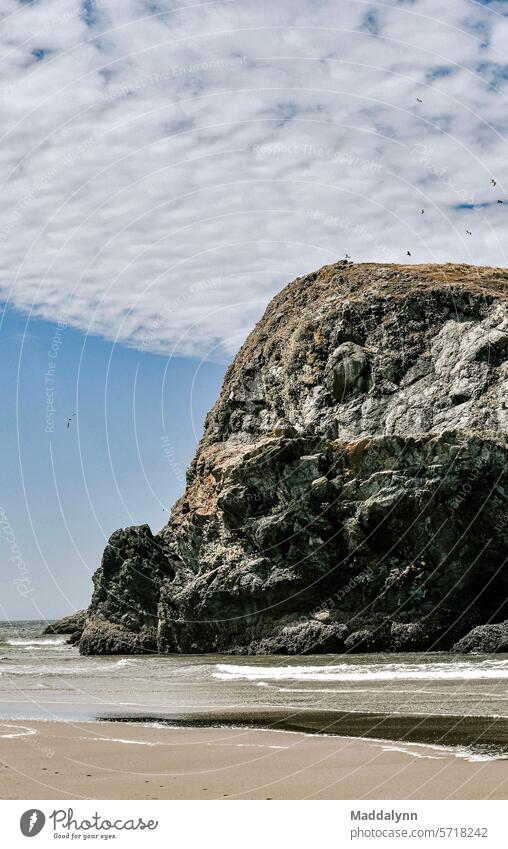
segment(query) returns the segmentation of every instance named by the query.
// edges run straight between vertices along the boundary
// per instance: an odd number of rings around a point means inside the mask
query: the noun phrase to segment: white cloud
[[[507,26],[501,3],[430,0],[337,3],[332,0],[190,2],[110,0],[97,4],[43,0],[30,4],[0,0],[2,59],[0,173],[0,294],[16,307],[52,319],[63,313],[79,328],[149,350],[224,357],[235,351],[271,296],[288,280],[349,253],[355,260],[405,261],[408,248],[414,262],[453,261],[506,265],[504,235],[508,204],[506,165]],[[459,207],[469,203],[489,205],[472,210]],[[495,190],[488,184],[493,174],[499,183]]]

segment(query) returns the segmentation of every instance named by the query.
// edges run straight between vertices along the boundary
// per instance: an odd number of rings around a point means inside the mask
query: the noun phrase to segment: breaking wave
[[[5,641],[7,645],[22,647],[31,647],[54,646],[66,645],[66,641],[65,637],[60,639],[9,639]]]
[[[213,674],[215,678],[225,681],[271,681],[275,682],[290,681],[305,682],[372,681],[415,680],[465,680],[508,679],[508,660],[485,660],[478,662],[413,663],[409,664],[392,663],[360,664],[348,663],[318,666],[259,666],[236,665],[230,664],[218,664]]]

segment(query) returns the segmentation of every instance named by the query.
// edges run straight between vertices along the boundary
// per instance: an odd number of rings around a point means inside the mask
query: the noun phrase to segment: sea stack
[[[95,590],[79,645],[82,653],[151,652],[296,653],[451,650],[499,650],[506,645],[508,570],[508,272],[502,269],[455,265],[391,265],[336,263],[293,281],[273,299],[228,370],[219,399],[207,417],[204,433],[188,473],[185,493],[173,508],[168,525],[155,536],[147,525],[118,531],[110,539],[94,581]]]

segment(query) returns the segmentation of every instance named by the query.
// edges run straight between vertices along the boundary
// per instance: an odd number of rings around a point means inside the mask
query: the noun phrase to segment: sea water
[[[455,746],[477,757],[500,757],[508,753],[508,655],[400,654],[234,657],[219,655],[80,656],[77,647],[68,645],[65,636],[44,636],[44,622],[0,623],[0,719],[23,719],[119,720],[181,724],[241,724],[320,733],[329,733]]]

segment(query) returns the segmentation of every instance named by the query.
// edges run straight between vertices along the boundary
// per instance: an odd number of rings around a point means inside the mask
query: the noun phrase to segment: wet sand
[[[175,713],[170,715],[153,713],[148,714],[112,713],[101,715],[98,711],[91,717],[83,717],[99,721],[117,721],[146,724],[156,722],[162,725],[184,727],[248,727],[253,729],[280,730],[358,738],[368,738],[470,749],[471,754],[494,754],[508,758],[508,722],[506,717],[463,715],[384,714],[372,712],[347,712],[335,710],[281,709],[255,710],[235,707],[228,710]]]
[[[508,760],[465,760],[442,748],[406,743],[397,743],[265,729],[151,726],[118,722],[78,722],[15,720],[1,720],[0,725],[0,797],[6,799],[305,799],[506,799],[508,792]]]

